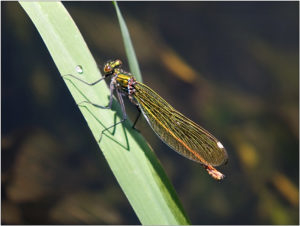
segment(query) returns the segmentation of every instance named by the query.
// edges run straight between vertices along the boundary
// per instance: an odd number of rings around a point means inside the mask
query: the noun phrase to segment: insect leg
[[[91,86],[95,85],[101,81],[106,77],[104,76],[103,76],[99,79],[94,82],[90,83],[89,83],[83,80],[82,79],[75,76],[71,74],[65,74],[67,75],[63,75],[62,77],[65,77],[69,76],[78,80],[87,85]]]
[[[113,98],[113,92],[115,88],[115,85],[113,79],[110,84],[110,91],[109,104],[106,106],[102,106],[91,102],[87,100],[85,101],[83,101],[77,104],[79,105],[80,107],[82,103],[87,103],[99,108],[104,109],[111,109]]]
[[[120,103],[123,115],[123,119],[115,124],[108,127],[103,130],[102,130],[99,141],[97,142],[100,142],[102,138],[103,133],[113,127],[123,122],[127,119],[126,110],[125,112],[125,107],[122,96],[120,92],[121,91],[116,90],[117,95]],[[109,104],[106,106],[102,106],[91,102],[87,100],[81,102],[77,104],[80,105],[83,103],[87,103],[99,108],[104,109],[111,109],[113,98],[113,92],[115,88],[115,82],[113,79],[110,84],[110,93]],[[90,83],[87,82],[71,74],[65,74],[67,75],[63,75],[63,77],[69,76],[74,78],[82,82],[87,85],[91,86],[95,85],[101,81],[106,77],[104,76],[102,77],[98,80],[94,82]]]
[[[123,123],[127,118],[127,114],[126,114],[124,102],[121,94],[119,90],[117,88],[116,90],[117,96],[120,103],[123,115],[123,116],[122,120],[108,127],[103,130],[102,130],[99,141],[97,142],[100,142],[102,138],[103,133],[107,130],[108,130],[113,127],[114,127],[119,124]]]
[[[135,126],[137,122],[141,115],[141,111],[139,107],[137,105],[138,113],[138,114],[133,124],[132,128],[139,132],[141,132],[139,130],[135,128]]]
[[[126,119],[127,118],[124,102],[122,96],[122,95],[118,89],[116,89],[117,96],[120,104],[121,105],[121,109],[123,114],[123,119]]]

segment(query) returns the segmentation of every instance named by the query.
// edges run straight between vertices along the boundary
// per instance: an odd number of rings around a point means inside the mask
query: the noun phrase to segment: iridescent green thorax
[[[116,85],[123,93],[125,93],[130,96],[136,91],[135,88],[136,83],[137,83],[134,77],[129,73],[125,72],[121,70],[117,70],[115,73],[115,77],[114,77]]]

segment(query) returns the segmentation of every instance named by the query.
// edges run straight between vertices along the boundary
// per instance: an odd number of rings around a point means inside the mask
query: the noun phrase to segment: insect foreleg
[[[103,76],[99,79],[94,82],[90,83],[87,82],[83,80],[82,79],[75,76],[71,74],[67,74],[62,76],[63,77],[67,77],[68,76],[76,79],[87,85],[91,86],[95,85],[101,81],[106,77],[104,76]]]
[[[83,101],[77,104],[79,105],[80,107],[82,103],[87,103],[99,108],[104,109],[111,109],[113,98],[113,92],[115,88],[115,83],[112,81],[111,80],[110,87],[110,91],[109,104],[106,106],[102,106],[91,102],[87,100],[85,101]]]

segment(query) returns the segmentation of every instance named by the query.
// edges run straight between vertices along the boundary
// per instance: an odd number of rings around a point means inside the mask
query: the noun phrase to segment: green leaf
[[[118,6],[117,2],[113,1],[116,11],[120,26],[121,32],[123,39],[124,44],[127,57],[128,58],[129,66],[131,72],[135,77],[137,81],[142,82],[142,76],[140,71],[138,62],[130,36],[129,32],[123,17]]]
[[[130,122],[126,121],[122,124],[114,127],[104,133],[103,137],[100,143],[98,141],[102,130],[112,125],[121,120],[119,116],[122,115],[119,104],[114,101],[113,106],[111,110],[100,109],[90,105],[81,106],[80,109],[92,132],[94,137],[105,157],[116,178],[142,224],[188,224],[189,222],[185,214],[174,190],[155,155],[147,143],[141,135],[131,128]],[[96,81],[101,75],[93,58],[77,27],[63,5],[59,2],[19,2],[31,19],[36,27],[47,47],[61,75],[72,74],[86,81],[91,82]],[[76,103],[86,100],[105,106],[108,104],[108,98],[110,93],[105,83],[101,82],[94,86],[89,86],[69,77],[64,77],[61,81],[65,81]],[[81,65],[83,69],[83,73],[78,73],[75,69],[77,65]]]

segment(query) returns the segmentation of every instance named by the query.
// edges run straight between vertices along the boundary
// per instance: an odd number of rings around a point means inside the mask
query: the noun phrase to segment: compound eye
[[[105,65],[104,70],[105,73],[108,73],[112,71],[112,70],[111,66],[107,65]]]

